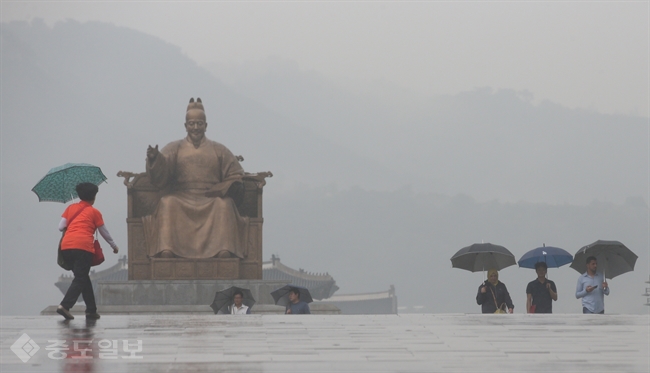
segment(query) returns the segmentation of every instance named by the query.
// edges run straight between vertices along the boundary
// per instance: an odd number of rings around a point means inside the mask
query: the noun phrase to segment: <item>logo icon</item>
[[[16,340],[10,348],[23,362],[27,362],[31,357],[35,355],[40,348],[33,339],[31,339],[25,332],[21,337]]]

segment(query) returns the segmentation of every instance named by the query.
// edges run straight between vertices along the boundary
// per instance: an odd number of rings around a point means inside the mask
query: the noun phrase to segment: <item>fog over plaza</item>
[[[30,189],[51,168],[71,161],[100,165],[109,182],[101,185],[96,204],[123,255],[127,253],[126,190],[117,171],[144,172],[147,145],[164,145],[185,136],[184,115],[189,97],[202,97],[209,125],[205,135],[246,158],[242,165],[247,172],[273,171],[264,192],[264,258],[277,254],[287,266],[332,274],[343,293],[382,291],[395,284],[400,306],[424,312],[481,312],[474,299],[483,275],[451,268],[450,258],[459,248],[483,241],[505,246],[517,256],[544,243],[572,252],[599,239],[622,241],[639,256],[635,271],[610,280],[611,295],[605,299],[607,313],[648,313],[643,294],[649,274],[649,23],[647,3],[618,2],[316,3],[75,3],[2,1],[1,8],[1,263],[0,312],[4,315],[32,315],[60,301],[61,294],[53,284],[63,271],[55,264],[56,229],[64,204],[40,203]],[[578,272],[566,266],[548,272],[559,288],[554,312],[578,313],[582,309],[574,294]],[[509,288],[517,313],[524,312],[526,282],[535,279],[534,271],[510,267],[501,271],[500,278]],[[115,263],[118,257],[109,252],[99,271]]]

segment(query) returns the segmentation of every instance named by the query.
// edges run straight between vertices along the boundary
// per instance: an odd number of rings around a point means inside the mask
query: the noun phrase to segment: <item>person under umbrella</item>
[[[514,313],[514,305],[507,289],[506,285],[498,280],[498,272],[495,268],[488,270],[488,279],[479,287],[476,299],[478,305],[481,305],[482,309],[482,313],[506,313],[504,309],[507,305],[508,313]]]
[[[576,289],[576,298],[582,298],[583,313],[604,313],[604,295],[609,295],[610,289],[605,279],[611,279],[628,272],[633,271],[638,256],[634,253],[622,243],[618,241],[599,240],[591,244],[583,247],[575,254],[571,267],[583,275],[579,277]],[[585,262],[587,271],[583,273],[585,266]]]
[[[597,272],[598,266],[597,257],[591,256],[586,259],[586,267],[587,271],[579,277],[576,289],[576,298],[578,299],[582,298],[583,314],[604,314],[604,295],[609,295],[610,291],[608,284],[602,273]]]
[[[546,276],[548,267],[546,262],[537,262],[534,267],[537,274],[537,279],[533,280],[527,285],[526,292],[527,296],[526,307],[528,313],[552,313],[552,301],[557,301],[558,298],[556,284],[552,281],[547,279]]]
[[[310,309],[308,303],[300,299],[300,290],[296,288],[292,288],[288,293],[289,303],[286,308],[285,314],[311,314]]]
[[[502,246],[489,243],[478,243],[462,248],[451,257],[452,267],[467,270],[473,272],[478,272],[492,268],[488,273],[488,280],[481,284],[477,296],[477,303],[482,306],[482,313],[505,313],[504,309],[498,306],[507,305],[511,313],[514,308],[507,289],[504,284],[498,281],[498,271],[509,266],[516,264],[515,257],[509,250]],[[497,312],[498,309],[503,312]]]
[[[65,232],[60,244],[63,257],[72,268],[74,278],[63,299],[57,309],[58,313],[68,320],[75,318],[69,311],[76,303],[79,295],[83,295],[86,306],[86,319],[99,319],[92,285],[89,275],[94,252],[94,234],[97,229],[112,248],[114,253],[118,253],[119,249],[111,237],[105,226],[101,213],[93,207],[98,191],[97,185],[90,183],[81,183],[76,186],[76,191],[81,201],[70,205],[64,212],[59,226],[60,230]]]
[[[230,307],[230,314],[234,315],[245,314],[251,314],[251,308],[243,304],[243,298],[244,298],[242,290],[235,290],[233,297],[233,303]]]
[[[250,289],[235,287],[233,286],[226,289],[216,292],[214,300],[210,306],[213,310],[215,314],[250,314],[252,308],[256,302],[252,295]]]
[[[313,301],[311,294],[307,288],[300,286],[289,284],[273,291],[271,294],[275,301],[275,303],[281,306],[285,306],[285,314],[311,314],[308,304]]]
[[[529,251],[522,256],[518,261],[519,267],[535,269],[538,278],[528,284],[526,290],[527,297],[526,306],[527,313],[552,313],[552,302],[557,300],[557,289],[555,283],[547,279],[546,275],[549,268],[558,268],[572,262],[574,256],[565,250],[557,247],[548,246],[544,245]]]

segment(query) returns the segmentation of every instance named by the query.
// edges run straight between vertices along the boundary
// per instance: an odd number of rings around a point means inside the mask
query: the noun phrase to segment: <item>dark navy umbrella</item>
[[[557,268],[570,263],[573,261],[573,255],[563,249],[551,246],[547,247],[545,245],[529,251],[520,258],[518,262],[519,267],[534,269],[537,262],[542,262],[546,263],[548,268]]]
[[[293,289],[298,290],[300,295],[300,300],[309,303],[313,302],[312,296],[307,288],[299,286],[289,284],[282,287],[271,292],[272,297],[273,297],[276,304],[282,306],[287,307],[290,302],[288,296],[289,292]]]

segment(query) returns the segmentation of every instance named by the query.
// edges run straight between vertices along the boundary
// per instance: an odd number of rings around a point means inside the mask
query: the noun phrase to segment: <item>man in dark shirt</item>
[[[529,283],[526,290],[527,296],[527,307],[528,313],[552,313],[552,301],[557,301],[557,290],[554,282],[546,279],[547,265],[545,262],[539,262],[535,264],[535,268],[538,278]]]
[[[285,314],[311,314],[310,309],[307,303],[300,300],[300,292],[296,287],[290,290],[288,296],[289,300],[289,304],[286,309]]]

